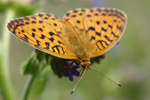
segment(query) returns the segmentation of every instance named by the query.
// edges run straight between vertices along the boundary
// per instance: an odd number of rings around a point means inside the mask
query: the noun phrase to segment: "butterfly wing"
[[[76,59],[76,58],[69,47],[70,47],[63,38],[61,34],[62,34],[61,32],[63,28],[63,25],[60,19],[55,16],[51,14],[40,13],[32,16],[28,16],[16,19],[15,19],[11,21],[7,24],[7,28],[16,36],[23,41],[33,47],[40,50],[55,56],[58,57],[68,59]]]
[[[80,37],[79,37],[83,44],[83,46],[86,50],[86,51],[90,53],[92,58],[103,54],[106,52],[116,44],[116,43],[121,37],[122,36],[125,29],[126,23],[126,14],[120,10],[107,8],[94,8],[90,9],[77,9],[67,12],[64,17],[63,22],[67,24],[68,25],[72,26],[72,27]]]
[[[92,57],[95,57],[101,55],[105,53],[113,47],[122,36],[124,32],[126,25],[127,18],[125,13],[122,11],[116,9],[104,8],[94,8],[89,10],[93,16],[92,19],[94,21],[94,25],[95,27],[92,26],[92,32],[93,30],[95,34],[90,34],[89,32],[89,40],[90,47],[89,49],[92,54]],[[90,25],[89,27],[91,27]]]

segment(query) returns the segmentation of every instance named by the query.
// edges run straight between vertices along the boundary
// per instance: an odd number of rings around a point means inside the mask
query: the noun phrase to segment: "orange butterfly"
[[[112,48],[121,37],[123,34],[126,26],[127,18],[126,14],[122,11],[117,9],[111,8],[92,8],[90,9],[81,8],[73,10],[67,12],[64,16],[63,20],[62,21],[57,17],[52,14],[40,13],[36,14],[32,16],[28,16],[20,18],[17,18],[9,22],[7,25],[8,30],[12,32],[13,34],[26,43],[35,48],[52,55],[60,58],[78,60],[83,68],[87,70],[92,69],[90,68],[91,62],[90,64],[90,59],[101,55],[105,53]]]

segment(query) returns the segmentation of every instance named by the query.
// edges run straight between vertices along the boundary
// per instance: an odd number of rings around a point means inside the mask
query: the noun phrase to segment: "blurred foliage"
[[[23,5],[16,2],[10,1],[8,2],[0,2],[0,13],[4,12],[6,9],[10,8],[15,11],[16,16],[20,17],[18,16],[24,16],[33,14],[33,12],[34,12],[39,9],[40,9],[40,5]]]
[[[38,5],[19,5],[16,3],[10,3],[12,7],[10,8],[14,9],[15,13],[16,11],[16,16],[25,16],[33,14],[33,12],[34,12],[40,8],[40,6]]]
[[[0,2],[0,13],[4,12],[7,7],[6,8],[7,4],[6,3]]]

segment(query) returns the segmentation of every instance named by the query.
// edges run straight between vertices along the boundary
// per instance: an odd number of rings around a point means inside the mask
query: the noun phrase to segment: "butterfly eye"
[[[81,66],[85,66],[86,65],[85,62],[81,62]]]
[[[82,63],[81,61],[81,66],[85,67],[86,65],[89,66],[91,65],[91,62],[89,61],[83,61]]]

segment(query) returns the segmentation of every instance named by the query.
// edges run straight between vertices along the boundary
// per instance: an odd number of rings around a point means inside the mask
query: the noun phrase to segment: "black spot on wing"
[[[36,20],[36,17],[34,16],[31,17],[35,20]]]
[[[26,25],[31,24],[29,22],[25,22]]]
[[[22,30],[20,31],[23,33],[26,31]]]
[[[108,36],[105,35],[105,37],[104,35],[105,39],[112,43],[113,41],[114,40],[110,40]]]
[[[98,40],[96,43],[97,48],[100,50],[105,49],[105,45],[104,47],[103,43],[108,46],[110,45],[105,41],[102,40]],[[98,44],[99,44],[104,48],[100,48]]]
[[[25,20],[29,21],[29,17],[24,17]]]
[[[28,35],[27,37],[24,33],[24,41],[27,42],[28,42]]]
[[[43,14],[39,13],[38,16],[43,17]]]
[[[93,17],[89,14],[85,16],[89,17]]]
[[[106,32],[107,30],[108,29],[104,29],[102,26],[102,30]]]
[[[93,13],[93,9],[90,9],[90,12]]]
[[[32,24],[36,24],[36,21],[32,21]]]
[[[24,23],[24,20],[21,18],[18,19],[18,20],[23,23]]]
[[[36,32],[36,29],[33,28],[32,31]]]
[[[48,17],[44,17],[44,19],[48,19]]]
[[[87,11],[85,9],[81,9],[82,13],[83,12]]]
[[[55,33],[51,32],[49,32],[50,37],[51,36],[55,35]]]
[[[106,16],[106,14],[104,13],[101,15]]]
[[[93,15],[97,16],[100,14],[96,13]]]
[[[76,17],[76,15],[72,15],[71,17]]]
[[[19,22],[16,18],[14,21],[18,24],[19,24]]]
[[[42,32],[43,32],[43,29],[41,28],[37,28]]]
[[[65,44],[60,41],[58,41],[59,44],[63,44],[63,45]]]
[[[52,15],[49,14],[45,14],[49,17]]]
[[[55,24],[54,22],[54,26],[57,26],[56,22]]]
[[[100,23],[100,21],[96,21],[97,25],[101,24]]]
[[[96,31],[95,30],[95,28],[93,27],[89,27],[88,30]]]
[[[119,27],[117,24],[117,28],[122,32],[122,26]]]
[[[40,46],[39,42],[41,41],[37,40],[36,41],[37,44],[35,45],[36,47]]]
[[[54,50],[58,50],[57,51],[60,55],[60,50],[59,50],[60,48],[63,52],[64,55],[65,53],[65,52],[63,48],[64,47],[58,46],[60,45],[56,45],[52,47],[53,52],[57,52]]]
[[[101,33],[97,32],[96,31],[96,35],[101,36]]]
[[[77,13],[79,11],[77,10],[73,10],[73,13]]]
[[[75,22],[80,23],[80,21],[78,20]]]
[[[35,33],[32,33],[32,37],[35,37]]]
[[[53,20],[55,20],[55,18],[50,18]]]
[[[115,19],[114,22],[117,22]]]
[[[52,42],[54,41],[54,38],[52,37],[48,39]]]
[[[113,32],[110,33],[113,34],[114,37],[118,38],[120,37]]]
[[[79,15],[82,15],[82,13],[79,13]]]
[[[40,19],[39,23],[43,23],[42,19],[41,21]]]
[[[43,39],[45,38],[45,35],[42,34],[40,38]]]
[[[49,42],[45,42],[46,48],[45,49],[49,50],[50,43]]]
[[[70,14],[71,13],[66,13],[66,16],[69,16]]]
[[[90,40],[90,41],[95,40],[95,37],[93,35]]]
[[[97,11],[101,12],[102,10],[99,8],[97,8]]]
[[[111,24],[110,26],[109,24],[108,27],[112,28]]]
[[[105,11],[107,14],[109,10],[107,9],[105,9]]]
[[[106,24],[108,22],[104,20],[103,23]]]

